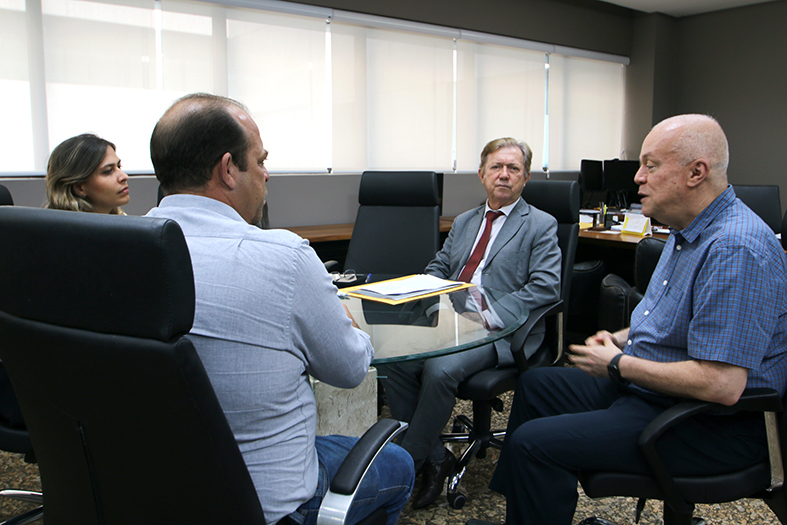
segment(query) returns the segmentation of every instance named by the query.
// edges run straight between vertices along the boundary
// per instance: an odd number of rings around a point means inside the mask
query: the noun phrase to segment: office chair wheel
[[[463,433],[467,431],[466,427],[457,419],[455,419],[452,426],[452,433]]]
[[[460,492],[454,493],[447,493],[447,499],[450,507],[454,509],[462,509],[466,502],[466,496]]]

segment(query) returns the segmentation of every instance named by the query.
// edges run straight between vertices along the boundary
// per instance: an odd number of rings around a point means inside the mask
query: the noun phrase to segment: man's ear
[[[229,189],[234,189],[237,182],[237,167],[234,162],[230,153],[226,151],[221,158],[214,169],[217,170],[218,181],[224,186]]]
[[[690,187],[696,187],[708,178],[710,170],[710,165],[707,159],[703,158],[699,158],[692,162],[689,167],[690,173],[687,182]]]

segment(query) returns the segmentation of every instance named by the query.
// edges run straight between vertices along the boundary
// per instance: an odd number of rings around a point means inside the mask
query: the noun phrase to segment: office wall
[[[377,0],[296,0],[301,3],[337,9],[495,34],[627,56],[630,48],[632,29],[629,24],[633,11],[608,3],[590,0],[398,0],[394,2]]]
[[[787,1],[781,1],[679,19],[677,23],[677,55],[675,73],[675,112],[697,112],[711,114],[721,122],[730,143],[730,182],[742,184],[779,184],[783,211],[787,206],[787,171],[782,158],[787,140],[787,34],[784,27],[787,16]]]

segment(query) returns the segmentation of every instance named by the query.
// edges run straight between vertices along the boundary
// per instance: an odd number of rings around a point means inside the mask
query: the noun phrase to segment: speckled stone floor
[[[490,451],[486,458],[473,461],[463,479],[463,490],[467,497],[467,502],[461,510],[450,509],[444,497],[440,497],[436,503],[425,509],[413,510],[408,504],[398,522],[402,525],[463,525],[468,519],[475,518],[503,524],[505,516],[505,500],[487,488],[498,457],[497,451]],[[758,500],[743,500],[735,502],[717,505],[699,505],[694,515],[704,517],[709,525],[779,525],[779,521],[766,505]],[[599,516],[621,525],[634,524],[636,500],[629,498],[608,498],[592,500],[583,495],[580,488],[580,498],[574,520],[575,525],[588,516]],[[25,464],[21,455],[0,452],[0,488],[17,488],[33,490],[41,490],[37,466]],[[7,500],[0,497],[0,521],[32,508],[32,504]],[[648,501],[640,525],[663,525],[660,502]],[[510,396],[505,399],[505,411],[495,415],[495,426],[504,426],[510,404]],[[460,402],[454,413],[471,414],[469,403]]]

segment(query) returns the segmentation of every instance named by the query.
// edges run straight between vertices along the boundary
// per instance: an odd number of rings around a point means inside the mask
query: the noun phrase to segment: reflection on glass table
[[[392,305],[351,297],[342,297],[359,327],[369,335],[375,350],[373,365],[392,362],[427,358],[457,352],[484,345],[510,335],[526,322],[529,312],[524,302],[511,295],[479,287],[472,287],[459,291],[420,299],[397,305]]]

